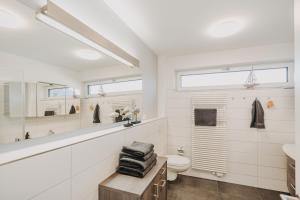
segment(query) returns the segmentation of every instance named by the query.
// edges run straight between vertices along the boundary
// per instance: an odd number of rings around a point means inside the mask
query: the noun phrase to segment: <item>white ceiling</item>
[[[15,13],[25,20],[25,26],[21,28],[13,30],[2,28],[0,26],[0,51],[41,61],[50,64],[68,68],[78,71],[82,71],[87,69],[122,65],[121,63],[105,55],[100,60],[94,61],[83,60],[74,54],[74,51],[81,49],[89,49],[89,47],[74,39],[40,22],[35,19],[35,13],[40,6],[38,5],[41,1],[26,0],[27,5],[25,5],[15,0],[1,0],[0,8],[4,8]],[[33,6],[37,6],[33,10]],[[28,7],[29,3],[31,7]]]
[[[179,55],[204,52],[240,48],[278,43],[293,42],[293,0],[104,0],[112,9],[145,43],[159,55]],[[211,25],[219,21],[228,18],[234,18],[244,21],[246,26],[242,31],[235,35],[225,38],[214,38],[208,35],[207,30]]]

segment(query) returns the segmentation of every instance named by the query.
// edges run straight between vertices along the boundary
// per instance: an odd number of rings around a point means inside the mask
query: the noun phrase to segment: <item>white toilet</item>
[[[178,173],[181,173],[187,171],[190,167],[190,159],[186,157],[178,155],[167,155],[167,169],[168,167],[167,174],[167,179],[168,181],[172,181],[176,180]]]

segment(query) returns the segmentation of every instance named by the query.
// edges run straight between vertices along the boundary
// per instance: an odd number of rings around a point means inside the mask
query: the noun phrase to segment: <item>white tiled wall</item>
[[[94,106],[99,102],[101,113],[101,124],[109,124],[113,122],[109,115],[112,113],[112,104],[118,102],[129,101],[133,101],[139,109],[142,107],[142,94],[136,94],[134,95],[126,95],[116,96],[85,99],[81,99],[81,110],[79,114],[71,115],[52,116],[46,117],[27,117],[25,120],[25,133],[29,131],[31,138],[35,138],[42,137],[49,135],[49,129],[57,133],[63,133],[83,128],[94,126],[93,121],[93,110],[90,110],[90,105]],[[8,118],[1,114],[1,108],[4,106],[0,98],[0,139],[1,143],[10,143],[14,142],[15,138],[23,138],[23,125],[22,119],[18,118]],[[1,94],[1,86],[0,89],[0,97],[4,97]],[[9,134],[5,134],[6,131]]]
[[[166,153],[167,133],[167,119],[157,119],[152,121],[118,132],[57,150],[28,158],[8,164],[0,166],[0,199],[3,200],[98,200],[98,184],[110,175],[115,172],[118,162],[118,155],[123,145],[127,145],[136,140],[139,141],[150,142],[155,145],[155,151],[162,156]]]
[[[131,95],[125,95],[111,96],[92,98],[82,99],[81,102],[81,123],[82,127],[90,127],[94,125],[93,122],[93,114],[94,110],[90,108],[95,108],[95,107],[98,103],[100,107],[100,115],[101,123],[104,124],[111,124],[113,121],[110,115],[113,111],[114,113],[113,107],[117,105],[123,105],[127,106],[128,102],[130,107],[133,102],[136,106],[136,107],[141,109],[142,110],[143,101],[142,100],[142,94],[133,94]]]
[[[74,114],[76,115],[55,116],[44,117],[34,118],[26,118],[25,121],[25,132],[29,132],[31,137],[31,138],[35,138],[42,137],[49,135],[49,130],[50,130],[54,131],[57,135],[57,133],[63,133],[79,129],[81,128],[80,121],[80,114]]]
[[[228,95],[228,120],[229,134],[226,141],[229,145],[229,150],[228,167],[229,173],[224,177],[219,180],[282,191],[286,191],[286,159],[281,148],[282,144],[289,143],[294,143],[294,91],[287,89],[265,89],[263,90],[249,90],[215,91],[210,93],[220,93]],[[168,121],[168,153],[175,154],[178,146],[184,146],[186,155],[191,157],[191,135],[192,131],[191,127],[192,123],[191,112],[192,112],[191,103],[191,98],[194,94],[198,94],[202,92],[185,92],[169,91],[166,105]],[[265,130],[250,129],[251,111],[252,103],[256,97],[260,100],[264,108],[266,128]],[[191,170],[185,174],[205,178],[215,179],[217,178],[203,171]],[[270,100],[274,101],[275,107],[270,109],[266,108],[266,103]]]

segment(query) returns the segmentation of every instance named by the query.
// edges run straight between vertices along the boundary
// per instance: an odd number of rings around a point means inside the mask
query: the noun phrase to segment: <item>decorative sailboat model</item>
[[[253,89],[260,84],[257,83],[257,79],[254,71],[253,66],[252,66],[251,70],[247,78],[246,82],[244,86],[248,89]]]

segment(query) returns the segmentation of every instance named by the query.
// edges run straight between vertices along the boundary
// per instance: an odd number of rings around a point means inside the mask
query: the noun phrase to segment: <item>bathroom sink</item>
[[[295,160],[296,158],[296,145],[294,144],[284,144],[282,147],[283,150],[286,155]]]

